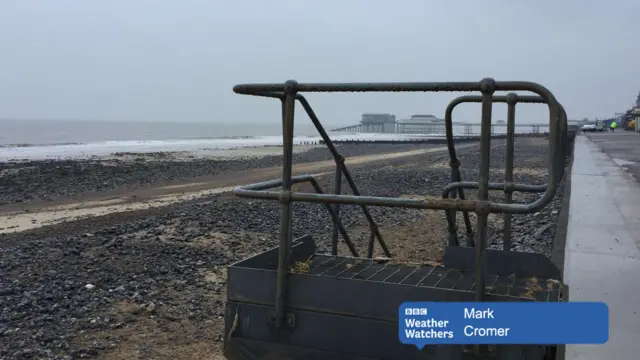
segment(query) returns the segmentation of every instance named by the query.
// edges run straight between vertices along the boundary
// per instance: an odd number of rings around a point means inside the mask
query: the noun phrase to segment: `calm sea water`
[[[208,139],[248,136],[281,136],[282,131],[279,123],[268,124],[188,123],[132,122],[98,121],[48,120],[14,120],[0,119],[0,145],[18,144],[23,145],[47,145],[62,144],[95,143],[110,141],[130,141]],[[317,133],[311,124],[296,124],[296,136],[313,136]]]

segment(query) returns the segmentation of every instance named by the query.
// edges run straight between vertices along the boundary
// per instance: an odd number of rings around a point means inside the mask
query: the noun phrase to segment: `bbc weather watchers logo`
[[[400,335],[400,339],[404,339],[405,343],[412,343],[422,347],[424,342],[430,341],[432,339],[442,339],[453,338],[453,332],[448,329],[449,324],[449,320],[439,320],[433,317],[433,314],[429,314],[428,307],[420,303],[406,303],[407,306],[400,308],[400,331],[404,332]]]
[[[447,344],[602,344],[608,342],[609,332],[609,312],[606,303],[585,302],[448,302],[405,302],[398,308],[398,337],[401,343],[414,345],[421,349],[426,345]]]
[[[405,310],[404,312],[406,316],[426,316],[428,313],[427,308],[405,308]]]

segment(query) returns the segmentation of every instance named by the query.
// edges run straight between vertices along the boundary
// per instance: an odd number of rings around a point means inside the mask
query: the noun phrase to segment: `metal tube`
[[[540,85],[526,82],[496,82],[496,90],[526,90],[534,92],[542,96],[519,96],[518,102],[529,103],[545,103],[549,106],[550,122],[550,139],[549,154],[555,154],[556,152],[554,145],[560,140],[556,137],[556,127],[567,120],[564,119],[558,120],[557,115],[562,109],[560,105],[549,91]],[[558,179],[557,178],[558,173],[556,160],[549,158],[549,181],[546,185],[547,187],[543,196],[532,203],[526,204],[505,204],[491,203],[492,212],[496,211],[500,213],[521,213],[537,212],[546,206],[553,198],[556,192]],[[450,102],[445,112],[445,125],[447,129],[447,138],[453,138],[452,127],[448,127],[451,120],[453,109],[458,105],[465,102],[480,102],[483,97],[471,95],[458,97]],[[507,102],[507,96],[494,96],[491,101],[498,102]],[[527,87],[533,85],[530,89]]]
[[[316,203],[375,206],[441,210],[475,211],[478,201],[474,200],[453,200],[449,199],[437,200],[421,200],[401,198],[366,196],[305,193],[292,192],[290,196],[293,201]],[[236,187],[232,192],[235,196],[246,198],[251,198],[267,200],[280,200],[280,192],[274,191],[251,190],[251,185]],[[489,203],[489,208],[491,213],[501,213],[524,214],[537,211],[531,205],[523,207],[515,206],[517,204],[509,204]],[[529,192],[543,192],[547,189],[545,185],[531,185],[517,184],[514,191]],[[474,182],[461,182],[452,184],[447,187],[450,192],[450,187],[461,187],[469,189],[478,189],[478,183]],[[505,187],[503,183],[490,183],[490,190],[501,190]],[[527,189],[532,189],[536,191],[525,190]]]
[[[567,153],[568,130],[567,117],[566,112],[563,106],[559,104],[558,106],[560,114],[560,121],[558,125],[559,131],[556,140],[559,146],[558,153],[556,157],[557,174],[558,182],[562,179],[564,175],[565,161],[565,157]]]
[[[339,230],[338,227],[338,221],[333,221],[333,229],[331,250],[331,254],[335,256],[337,255],[338,235]],[[341,192],[342,174],[340,164],[336,164],[335,183],[335,194],[340,196]],[[335,204],[333,209],[336,215],[339,220],[340,204]]]
[[[471,246],[474,246],[474,236],[470,218],[468,212],[463,212],[463,221],[464,221],[467,234],[467,238],[468,238]],[[465,196],[462,188],[458,188],[458,196],[461,200],[465,200]],[[460,172],[458,167],[458,169],[456,169],[456,181],[461,181],[461,176]],[[455,222],[455,218],[454,216],[454,220]]]
[[[515,112],[518,99],[518,95],[514,93],[507,94],[507,104],[508,108],[507,115],[507,133],[505,153],[505,172],[504,179],[505,185],[504,189],[505,195],[505,203],[509,204],[512,203],[513,189],[511,188],[513,180],[514,154],[515,130]],[[510,251],[511,247],[511,223],[512,215],[507,213],[503,215],[504,228],[503,229],[503,251]]]
[[[290,197],[288,196],[291,192],[292,182],[292,165],[293,143],[296,83],[290,80],[285,87],[285,98],[283,102],[283,165],[282,188],[282,196],[278,196],[281,203],[280,210],[280,237],[278,258],[276,298],[275,325],[278,327],[282,327],[284,323],[284,308],[287,289],[287,275],[290,259],[291,241],[292,206]]]
[[[348,205],[360,205],[408,208],[419,209],[452,210],[459,210],[474,211],[476,207],[476,201],[464,200],[466,201],[456,200],[428,200],[430,201],[412,199],[383,197],[327,194],[301,193],[292,192],[290,196],[292,201],[316,203],[341,204]],[[248,190],[243,187],[237,187],[233,190],[233,194],[239,197],[269,200],[280,200],[280,192],[276,191],[270,191]]]
[[[450,156],[451,176],[452,182],[461,182],[461,177],[459,169],[460,163],[457,158],[454,141],[452,113],[456,106],[466,102],[482,102],[482,96],[477,96],[472,95],[468,96],[462,96],[455,99],[449,103],[445,111],[445,131],[448,151]],[[448,223],[449,235],[449,241],[450,245],[458,246],[459,242],[457,238],[456,211],[451,211],[446,214]],[[470,242],[469,246],[474,246],[473,233],[470,217],[468,212],[463,212],[463,218],[468,237]],[[539,96],[518,96],[518,102],[527,103],[544,103],[544,99]],[[491,101],[495,102],[506,103],[509,96],[493,96]],[[465,198],[463,187],[458,187],[458,197],[464,201]],[[455,198],[455,194],[451,193],[451,198]]]
[[[459,171],[460,162],[457,157],[454,141],[452,116],[453,108],[458,104],[452,105],[453,101],[447,107],[445,111],[445,133],[450,160],[449,164],[451,168],[451,182],[458,182],[462,180]],[[449,241],[450,245],[459,245],[459,242],[457,238],[457,228],[456,221],[457,215],[455,211],[450,211],[446,213],[449,232]],[[468,235],[472,233],[472,229],[469,214],[468,212],[463,212],[463,219]],[[464,190],[461,187],[458,191],[458,195],[461,200],[465,200]],[[473,243],[473,236],[469,237],[469,241]],[[455,198],[454,194],[451,194],[451,198]]]
[[[456,216],[457,216],[455,211],[445,211],[445,214],[448,225],[448,246],[461,246],[457,235],[457,226],[456,222],[457,222]],[[452,197],[455,198],[455,193],[451,193]],[[449,198],[449,193],[447,193],[446,198]]]
[[[479,82],[390,82],[388,83],[312,83],[298,84],[297,88],[299,92],[424,92],[426,91],[433,92],[444,91],[442,92],[465,91],[481,91]],[[282,83],[275,83],[271,84],[240,84],[233,87],[234,92],[242,94],[249,94],[253,95],[257,93],[270,92],[284,92],[284,87]],[[523,85],[519,82],[515,82],[521,86]]]
[[[271,180],[252,184],[241,186],[242,189],[250,190],[255,191],[261,191],[283,186],[283,179],[274,179],[276,180]],[[298,175],[296,176],[292,176],[292,183],[295,184],[312,181],[313,177],[312,175]]]
[[[473,189],[477,190],[479,186],[479,182],[458,182],[456,183],[451,183],[443,189],[443,198],[448,198],[450,193],[456,188]],[[547,184],[538,185],[522,184],[514,184],[512,186],[514,192],[539,193],[546,192]],[[489,183],[489,190],[503,190],[506,184],[504,183]],[[515,214],[520,212],[507,211],[508,213]]]
[[[373,229],[370,230],[368,245],[367,252],[367,257],[371,259],[373,258],[373,250],[374,246],[375,234]]]
[[[482,97],[483,95],[482,106],[479,171],[479,185],[477,194],[478,204],[476,211],[477,216],[476,247],[476,274],[475,279],[476,301],[484,301],[485,285],[487,226],[489,210],[487,204],[489,189],[490,166],[491,128],[492,106],[493,104],[492,97],[495,87],[495,82],[486,78],[483,82]]]
[[[340,167],[341,171],[345,178],[354,195],[360,196],[360,193],[348,170],[344,161],[344,157],[341,156],[333,144],[330,138],[322,126],[317,116],[304,96],[298,94],[297,98],[303,107],[325,143],[333,155],[337,165]],[[391,254],[373,218],[365,205],[361,205],[361,208],[369,224],[386,256],[391,257]]]
[[[548,161],[550,165],[549,168],[549,187],[553,191],[547,191],[538,202],[544,201],[545,206],[552,200],[561,179],[558,175],[562,172],[558,167],[559,159],[561,157],[558,151],[560,148],[558,142],[561,141],[558,136],[560,135],[559,129],[563,120],[561,109],[556,103],[555,106],[549,106],[551,123],[549,129],[549,145]],[[543,207],[539,207],[538,211]]]
[[[393,82],[371,83],[297,83],[297,92],[475,92],[481,92],[481,82]],[[505,81],[495,82],[495,91],[530,91],[542,97],[547,102],[557,102],[551,92],[545,87],[537,83],[524,81]],[[268,83],[266,84],[239,84],[233,87],[234,93],[259,96],[264,94],[277,93],[281,93],[285,92],[286,83]]]

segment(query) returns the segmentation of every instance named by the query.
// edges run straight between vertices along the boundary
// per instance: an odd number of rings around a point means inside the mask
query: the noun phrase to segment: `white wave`
[[[223,150],[239,148],[270,146],[282,146],[282,136],[263,136],[261,137],[236,138],[195,139],[175,140],[133,141],[110,141],[79,144],[40,145],[21,147],[0,147],[0,161],[6,161],[14,159],[23,160],[64,159],[87,158],[95,156],[107,156],[117,152],[143,153],[158,152],[197,152]],[[444,134],[389,134],[367,133],[329,133],[331,140],[354,140],[379,141],[417,139],[442,138]],[[294,145],[300,145],[306,143],[316,143],[321,140],[320,136],[294,137]]]
[[[238,138],[198,139],[174,140],[135,141],[112,141],[78,144],[41,145],[22,147],[0,147],[0,161],[5,161],[13,159],[24,160],[63,159],[82,158],[97,156],[107,156],[116,152],[146,153],[155,152],[193,152],[223,150],[238,148],[270,146],[282,146],[282,136],[264,136],[262,137]],[[331,140],[366,140],[370,141],[383,140],[399,140],[413,138],[426,138],[438,136],[402,134],[376,134],[339,133],[330,135]],[[294,144],[299,145],[306,143],[317,143],[322,139],[318,136],[313,137],[294,137]]]

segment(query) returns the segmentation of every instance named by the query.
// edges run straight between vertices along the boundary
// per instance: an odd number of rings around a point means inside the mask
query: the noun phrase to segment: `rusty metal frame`
[[[539,96],[521,95],[510,93],[505,96],[493,96],[492,101],[496,103],[506,103],[508,107],[507,112],[507,127],[505,153],[505,164],[504,183],[489,183],[489,190],[502,190],[505,194],[505,204],[511,204],[514,191],[533,193],[539,193],[547,191],[548,184],[537,185],[519,184],[513,184],[515,132],[515,120],[516,104],[521,103],[528,103],[545,104],[545,99]],[[483,96],[467,95],[456,98],[449,103],[445,111],[445,127],[447,143],[450,158],[451,176],[451,183],[443,190],[443,198],[456,198],[465,199],[464,189],[479,189],[479,182],[462,182],[459,169],[460,162],[456,155],[453,132],[453,122],[452,115],[455,108],[459,105],[465,103],[482,103]],[[559,136],[556,151],[559,156],[554,155],[551,159],[559,178],[562,178],[564,167],[564,156],[560,156],[566,151],[566,131],[567,122],[566,113],[562,105],[558,104],[562,120],[557,123]],[[446,218],[448,223],[449,239],[449,246],[460,246],[459,240],[457,236],[456,211],[446,211]],[[503,213],[504,222],[503,235],[503,251],[510,251],[511,243],[511,213]],[[463,211],[463,219],[470,246],[475,246],[473,231],[468,211]]]
[[[558,148],[559,134],[558,130],[562,117],[562,109],[552,93],[544,86],[532,82],[512,81],[500,82],[487,78],[477,82],[425,82],[391,83],[298,83],[292,80],[278,84],[243,84],[234,86],[234,92],[241,94],[277,98],[282,100],[283,132],[283,174],[281,191],[270,191],[256,190],[255,185],[237,187],[233,192],[237,197],[280,201],[280,239],[278,259],[275,322],[276,326],[283,326],[287,279],[292,241],[291,221],[292,215],[292,201],[331,204],[343,204],[360,205],[372,227],[372,232],[385,248],[377,227],[367,210],[366,205],[452,211],[475,211],[477,216],[476,253],[476,289],[476,300],[482,301],[485,294],[484,264],[486,259],[487,221],[489,213],[506,213],[517,214],[535,212],[546,206],[554,196],[559,174],[553,160]],[[301,96],[300,92],[480,92],[482,96],[481,132],[480,137],[480,171],[477,200],[447,199],[427,201],[422,200],[367,196],[360,195],[344,163],[344,159],[337,151],[305,98]],[[548,106],[550,114],[549,159],[549,182],[542,197],[531,204],[492,203],[488,202],[492,104],[495,91],[530,91],[540,96]],[[351,187],[354,195],[301,193],[290,191],[293,183],[292,167],[295,100],[299,100],[334,156],[337,165]]]

